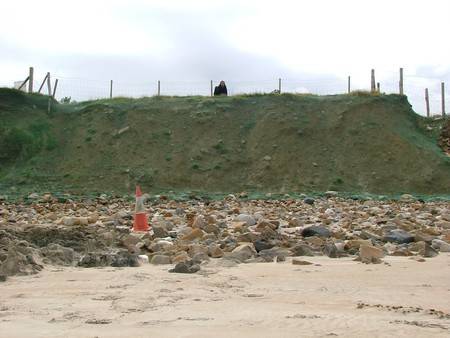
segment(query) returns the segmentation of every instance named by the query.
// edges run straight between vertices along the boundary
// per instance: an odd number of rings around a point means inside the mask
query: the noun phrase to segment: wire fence
[[[115,97],[139,97],[159,95],[176,96],[209,96],[220,80],[175,81],[171,80],[159,80],[135,82],[125,81],[97,80],[65,77],[52,74],[53,84],[57,77],[58,83],[55,97],[58,101],[65,97],[70,97],[72,101],[81,101]],[[307,93],[319,95],[347,94],[350,85],[350,91],[362,90],[371,91],[370,80],[346,77],[324,78],[311,78],[305,79],[286,78],[251,81],[225,79],[229,95],[260,93],[270,93],[281,89],[281,93]],[[426,116],[425,93],[425,88],[428,88],[429,96],[430,115],[442,115],[442,104],[441,79],[425,77],[405,75],[403,79],[404,94],[408,96],[409,101],[416,112]],[[379,83],[381,93],[399,93],[399,77],[398,72],[392,72],[392,76],[384,76]],[[5,80],[0,80],[0,86],[12,88],[21,81]],[[445,106],[450,107],[450,95],[445,93]],[[35,91],[40,87],[41,83],[35,79],[32,84]],[[46,86],[43,86],[43,93],[47,91]],[[25,86],[25,90],[29,87]]]

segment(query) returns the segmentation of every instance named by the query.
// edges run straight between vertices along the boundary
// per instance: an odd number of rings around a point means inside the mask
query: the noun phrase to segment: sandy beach
[[[366,265],[348,258],[332,259],[325,257],[305,257],[313,265],[293,265],[290,259],[283,263],[243,264],[232,267],[223,267],[220,260],[214,260],[203,266],[199,274],[169,274],[167,266],[144,265],[137,268],[67,268],[49,267],[36,275],[11,278],[1,285],[0,304],[0,337],[231,337],[426,337],[448,337],[450,333],[450,254],[443,254],[423,262],[405,257],[386,257],[385,263]]]

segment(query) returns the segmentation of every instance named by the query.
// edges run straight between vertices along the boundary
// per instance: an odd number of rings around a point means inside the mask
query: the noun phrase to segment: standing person
[[[214,92],[214,96],[217,96],[222,95],[227,96],[227,88],[224,81],[222,80],[219,85],[215,87]]]

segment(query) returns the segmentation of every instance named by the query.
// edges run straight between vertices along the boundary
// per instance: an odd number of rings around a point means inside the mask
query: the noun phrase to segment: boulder
[[[345,249],[359,249],[361,245],[371,246],[372,244],[373,243],[369,240],[366,240],[361,239],[357,240],[351,240],[347,241],[345,245]]]
[[[433,248],[438,250],[441,252],[450,252],[450,244],[442,240],[438,239],[433,239],[432,242],[432,246]]]
[[[259,252],[263,250],[271,249],[274,245],[267,241],[263,240],[257,240],[253,242],[254,246],[256,251]]]
[[[316,201],[312,198],[308,198],[308,197],[304,199],[303,202],[304,203],[309,205],[313,205],[315,202]]]
[[[205,261],[209,261],[210,259],[208,255],[205,253],[203,252],[199,252],[194,255],[193,254],[192,260],[194,263],[199,264]]]
[[[294,256],[314,256],[314,252],[312,248],[306,244],[299,244],[297,245],[296,245],[290,249],[292,252]]]
[[[204,231],[198,228],[193,228],[188,234],[184,235],[181,239],[187,241],[192,241],[197,239],[201,239],[204,235]]]
[[[382,258],[384,257],[384,253],[382,249],[373,246],[363,245],[359,247],[359,257],[363,263],[380,263]]]
[[[178,253],[173,257],[172,258],[172,263],[174,264],[182,262],[189,261],[191,259],[189,255],[185,252],[183,251]]]
[[[245,222],[247,226],[251,226],[256,224],[256,220],[255,219],[252,215],[246,214],[239,214],[236,218],[235,216],[234,222]]]
[[[209,234],[213,233],[214,234],[219,234],[220,230],[218,226],[214,224],[208,223],[206,223],[202,228],[202,230]]]
[[[339,257],[338,250],[335,244],[333,243],[327,243],[324,247],[322,251],[325,255],[331,258],[337,258]]]
[[[400,244],[405,244],[409,243],[414,242],[415,238],[414,235],[411,234],[405,231],[400,229],[395,229],[397,230],[392,230],[387,233],[383,238],[383,241],[388,242],[392,242]]]
[[[155,239],[156,238],[164,238],[169,237],[169,233],[163,225],[157,224],[153,224],[152,227]]]
[[[68,266],[73,265],[76,260],[77,262],[77,256],[72,248],[68,248],[57,244],[50,244],[46,247],[41,249],[41,252],[44,257],[43,262],[52,264]]]
[[[304,237],[319,236],[317,237],[327,238],[331,236],[331,233],[328,228],[327,228],[323,226],[318,226],[314,225],[303,229],[302,232],[302,236]]]
[[[189,261],[181,262],[176,264],[174,268],[169,270],[169,272],[174,273],[195,273],[199,271],[200,270],[200,266],[193,261],[191,260]]]
[[[234,249],[233,249],[231,253],[227,254],[223,257],[234,260],[239,262],[243,262],[247,260],[256,256],[256,251],[253,244],[251,243],[246,243],[238,246]]]
[[[171,264],[171,260],[169,256],[163,255],[162,255],[156,254],[158,255],[154,255],[151,259],[151,264],[158,265]]]
[[[221,249],[219,245],[215,244],[211,244],[208,248],[208,255],[213,258],[218,258],[223,257],[224,254],[222,249]]]

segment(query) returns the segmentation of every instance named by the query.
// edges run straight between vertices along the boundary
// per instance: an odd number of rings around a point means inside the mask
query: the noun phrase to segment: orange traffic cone
[[[135,215],[133,229],[133,231],[148,231],[149,227],[145,210],[144,203],[144,198],[141,191],[140,186],[136,186],[136,196]]]

